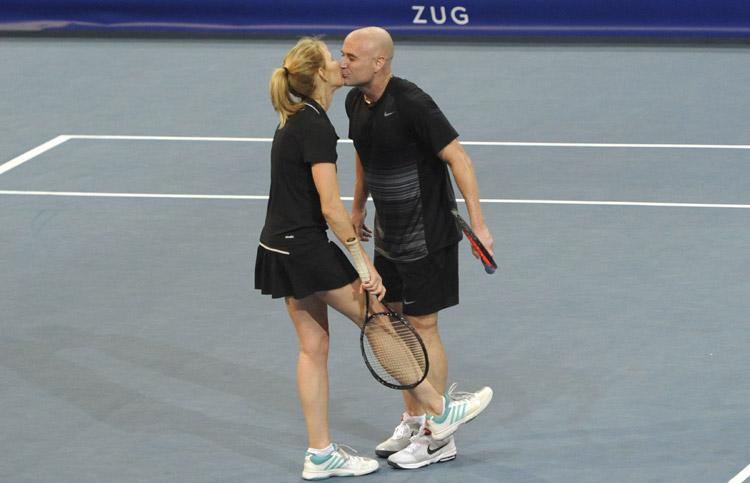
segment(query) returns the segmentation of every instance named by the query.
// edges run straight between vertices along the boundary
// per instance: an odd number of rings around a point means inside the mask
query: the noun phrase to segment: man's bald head
[[[381,57],[389,64],[393,57],[394,53],[394,48],[393,41],[390,35],[385,29],[375,26],[371,26],[355,30],[348,35],[347,39],[351,39],[360,45],[362,52],[368,54],[374,58]]]
[[[389,33],[383,28],[373,26],[360,29],[360,31],[365,38],[368,39],[374,54],[377,56],[381,56],[389,61],[393,58],[394,52],[394,46],[393,41]]]

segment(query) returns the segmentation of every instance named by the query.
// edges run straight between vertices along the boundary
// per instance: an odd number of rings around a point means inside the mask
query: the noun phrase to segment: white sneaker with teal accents
[[[306,480],[320,480],[335,476],[358,476],[368,474],[376,471],[379,467],[379,463],[375,460],[370,458],[354,456],[350,455],[334,443],[334,451],[326,456],[316,456],[306,451],[302,478]]]
[[[436,440],[443,440],[451,436],[459,427],[459,426],[472,420],[482,412],[487,406],[492,398],[493,393],[491,388],[485,387],[474,393],[458,392],[454,391],[456,384],[453,384],[449,389],[448,394],[444,395],[445,401],[445,409],[442,415],[438,416],[432,416],[428,415],[426,418],[426,424],[432,433],[432,437]]]

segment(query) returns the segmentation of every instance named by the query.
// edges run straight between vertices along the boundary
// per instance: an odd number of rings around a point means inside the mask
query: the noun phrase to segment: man
[[[425,342],[430,360],[429,380],[437,391],[445,391],[448,369],[447,359],[438,329],[438,311],[458,303],[458,244],[461,234],[450,211],[456,205],[449,169],[466,202],[472,229],[492,254],[493,239],[486,225],[479,202],[478,185],[471,160],[459,142],[457,133],[431,98],[412,82],[393,76],[391,66],[394,50],[391,36],[383,28],[369,27],[351,32],[344,41],[340,65],[346,85],[355,87],[347,95],[346,108],[350,120],[349,133],[356,150],[356,180],[352,216],[355,231],[364,242],[374,234],[365,224],[367,198],[372,195],[376,210],[374,230],[375,246],[375,265],[388,289],[386,300],[393,303],[416,328]],[[425,411],[408,393],[404,393],[406,411],[392,437],[375,448],[377,456],[388,457],[389,465],[401,468],[416,468],[456,458],[454,438],[439,442],[432,440],[428,426],[424,427]]]

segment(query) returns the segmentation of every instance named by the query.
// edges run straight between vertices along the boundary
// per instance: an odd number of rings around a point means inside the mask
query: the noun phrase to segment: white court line
[[[163,141],[186,141],[209,142],[271,142],[273,138],[247,138],[225,137],[195,137],[173,136],[137,136],[115,135],[60,135],[40,145],[1,165],[0,166],[0,175],[1,175],[42,154],[54,148],[71,139],[106,140],[140,140]]]
[[[462,145],[497,146],[530,147],[563,147],[586,148],[639,148],[662,149],[721,149],[750,150],[750,145],[733,145],[711,144],[649,144],[635,143],[631,144],[625,143],[564,143],[542,142],[483,142],[461,141]]]
[[[84,197],[119,198],[183,199],[235,200],[267,200],[269,195],[227,195],[138,193],[86,192],[0,190],[0,195],[35,196]],[[641,207],[681,208],[750,209],[750,204],[717,204],[695,203],[645,202],[611,201],[550,200],[496,199],[480,199],[481,203],[521,204],[572,205],[610,206]],[[353,197],[343,196],[342,201],[352,201]],[[458,198],[458,202],[463,203],[465,200]]]
[[[588,143],[524,142],[460,141],[465,145],[488,146],[546,147],[602,148],[645,148],[668,149],[731,149],[750,150],[750,145],[701,144],[657,144],[635,143]],[[72,139],[128,140],[175,141],[212,141],[235,142],[272,142],[272,138],[219,137],[160,136],[98,135],[66,135]],[[338,143],[352,143],[351,139],[341,139]]]
[[[1,165],[0,166],[0,175],[52,149],[69,140],[71,136],[61,135],[53,139],[28,151],[25,153]]]
[[[163,199],[205,199],[228,200],[268,200],[268,195],[221,195],[199,194],[172,194],[150,193],[127,193],[105,192],[79,192],[57,191],[30,191],[8,190],[0,190],[0,195],[36,196],[71,197],[89,197],[112,198],[140,198]]]
[[[481,199],[482,203],[526,204],[571,205],[587,205],[610,206],[630,206],[653,207],[697,208],[721,208],[750,209],[750,205],[746,204],[717,204],[695,203],[657,202],[638,202],[616,201],[593,201],[571,200],[555,200],[491,199]]]
[[[236,137],[199,137],[177,136],[148,136],[126,135],[65,135],[71,139],[98,140],[134,140],[157,141],[176,141],[199,142],[272,142],[273,138],[258,138]]]
[[[745,482],[749,477],[750,479],[750,465],[748,465],[738,474],[727,483],[741,483]]]
[[[179,136],[150,136],[128,135],[93,135],[71,134],[69,135],[61,135],[5,163],[0,166],[0,175],[71,139],[92,140],[130,140],[208,142],[272,142],[273,138],[239,137],[201,137]],[[463,145],[486,146],[546,147],[597,148],[643,148],[666,149],[716,149],[739,150],[750,150],[750,145],[691,144],[651,144],[635,143],[631,144],[623,143],[564,143],[542,142],[499,142],[477,141],[462,141]],[[342,144],[351,144],[353,140],[345,139],[337,141]]]

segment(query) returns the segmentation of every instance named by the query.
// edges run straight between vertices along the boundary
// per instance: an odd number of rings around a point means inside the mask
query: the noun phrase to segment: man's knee
[[[437,313],[421,316],[408,316],[407,319],[417,331],[421,334],[422,332],[429,333],[433,332],[436,333],[438,332],[438,320]]]

